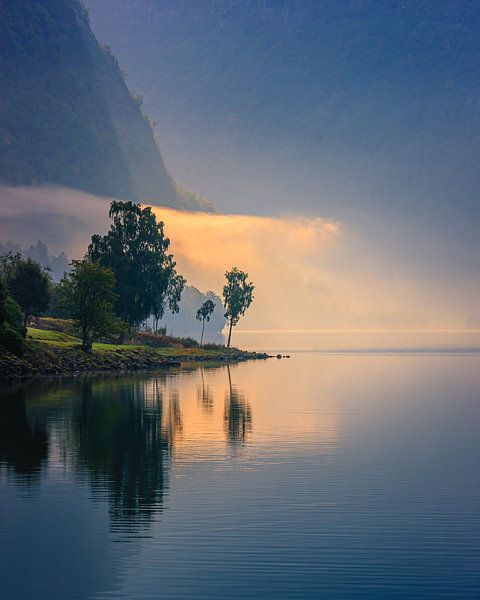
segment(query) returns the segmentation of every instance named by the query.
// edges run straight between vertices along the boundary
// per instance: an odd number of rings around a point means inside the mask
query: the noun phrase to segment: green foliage
[[[168,283],[166,289],[159,289],[157,295],[154,299],[152,305],[152,314],[155,320],[155,331],[157,331],[159,321],[163,316],[167,307],[174,314],[179,312],[179,305],[186,281],[183,277],[175,272],[175,264],[172,260],[172,264],[166,268],[170,271],[167,275]]]
[[[194,339],[190,337],[186,337],[181,339],[183,348],[196,348],[199,346],[198,342]]]
[[[223,289],[223,295],[225,310],[225,316],[229,322],[229,333],[227,347],[230,347],[232,329],[238,322],[241,316],[243,316],[253,301],[253,295],[254,285],[247,280],[249,274],[240,270],[234,266],[231,270],[226,272],[225,275],[227,282]]]
[[[8,290],[4,281],[0,276],[0,327],[5,323],[7,314],[6,313],[6,302],[8,295]]]
[[[23,338],[17,330],[13,328],[9,325],[4,323],[4,324],[0,326],[0,347],[4,348],[7,351],[17,355],[21,355],[23,350]]]
[[[84,261],[73,261],[71,273],[65,274],[59,285],[59,290],[62,307],[68,310],[75,323],[81,331],[82,339],[82,348],[86,353],[91,351],[93,338],[109,333],[116,325],[112,311],[116,296],[114,291],[115,285],[115,277],[111,269],[102,267],[101,264]]]
[[[21,308],[23,312],[23,325],[26,330],[28,319],[32,316],[39,316],[45,311],[49,304],[50,298],[50,289],[51,281],[49,276],[42,268],[39,263],[29,258],[23,259],[18,256],[10,260],[5,269],[6,281],[10,293]]]
[[[23,322],[21,309],[9,293],[8,289],[2,276],[0,276],[0,346],[8,351],[18,355],[22,353],[23,345]]]
[[[16,331],[20,334],[24,335],[24,327],[22,311],[18,304],[11,295],[7,295],[4,306],[5,308],[5,316],[6,314],[5,322],[8,324]]]
[[[132,325],[139,325],[155,310],[158,315],[163,314],[167,302],[172,310],[178,310],[178,305],[185,280],[176,273],[176,265],[171,254],[167,253],[170,242],[165,236],[163,222],[157,223],[155,215],[149,207],[142,209],[140,205],[129,202],[113,201],[109,213],[112,223],[110,230],[105,236],[94,235],[88,250],[90,260],[112,270],[115,276],[117,299],[115,305],[115,312],[122,320]]]
[[[210,321],[210,317],[214,310],[215,304],[210,300],[206,300],[197,311],[196,315],[196,319],[209,322]]]
[[[200,344],[201,346],[203,343],[203,338],[205,323],[205,321],[210,322],[210,317],[214,310],[215,306],[214,302],[209,299],[203,303],[197,311],[196,315],[196,319],[202,321],[202,330]]]

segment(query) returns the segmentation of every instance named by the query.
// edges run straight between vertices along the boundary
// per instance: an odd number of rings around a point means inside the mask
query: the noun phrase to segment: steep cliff
[[[133,97],[126,85],[117,61],[108,48],[98,43],[90,28],[87,12],[77,0],[2,0],[0,7],[0,181],[15,185],[38,185],[53,184],[87,191],[96,194],[178,207],[197,208],[199,199],[181,190],[168,172],[155,142],[151,126],[141,109],[141,102]]]

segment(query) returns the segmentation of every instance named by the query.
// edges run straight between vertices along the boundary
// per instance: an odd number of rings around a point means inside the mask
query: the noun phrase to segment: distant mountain
[[[208,208],[208,203],[181,188],[168,173],[156,144],[150,123],[141,110],[141,100],[132,96],[126,85],[117,61],[107,46],[101,46],[91,31],[86,10],[78,0],[2,0],[0,4],[0,181],[15,185],[36,185],[53,184],[87,191],[95,194],[155,203],[180,208]]]
[[[209,322],[205,324],[205,341],[224,341],[219,337],[226,324],[222,299],[213,292],[202,292],[193,286],[186,286],[182,294],[182,298],[179,305],[180,311],[176,314],[167,311],[162,320],[162,325],[166,327],[168,333],[174,335],[185,335],[192,336],[196,338],[200,336],[201,328],[201,324],[196,318],[196,312],[207,299],[211,300],[215,303],[215,308]]]
[[[22,248],[20,244],[10,241],[4,243],[0,240],[0,257],[9,254],[20,254],[24,257],[30,258],[36,261],[44,268],[48,269],[51,277],[57,283],[63,276],[65,272],[69,270],[69,259],[63,251],[58,255],[51,254],[46,244],[39,239],[36,244],[32,245],[28,248]]]

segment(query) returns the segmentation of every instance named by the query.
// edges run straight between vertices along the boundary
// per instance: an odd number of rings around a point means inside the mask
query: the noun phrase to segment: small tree
[[[152,313],[154,320],[154,329],[157,333],[160,319],[162,318],[167,307],[173,313],[179,313],[179,303],[181,299],[181,295],[185,286],[186,280],[175,272],[171,273],[167,271],[166,278],[168,282],[166,288],[160,286],[157,295],[154,299],[152,305]],[[176,266],[173,261],[172,270]]]
[[[232,329],[238,322],[241,316],[243,316],[253,300],[253,296],[254,284],[247,281],[248,274],[235,267],[225,273],[227,281],[223,289],[223,293],[224,305],[226,310],[225,315],[229,324],[229,331],[227,347],[230,347]]]
[[[210,317],[214,310],[215,306],[213,301],[209,299],[205,301],[197,311],[196,315],[196,319],[202,322],[202,329],[201,336],[200,345],[203,345],[203,337],[204,333],[205,321],[210,322]]]
[[[21,308],[23,313],[23,325],[25,332],[28,321],[31,316],[39,316],[47,309],[50,299],[50,277],[42,268],[39,263],[29,258],[25,259],[18,257],[14,257],[10,264],[6,268],[6,282],[12,296]]]
[[[115,319],[112,312],[116,296],[114,291],[115,285],[115,277],[111,269],[105,268],[98,264],[85,260],[72,262],[72,270],[63,277],[58,287],[61,307],[67,310],[81,332],[82,338],[82,350],[87,353],[91,351],[93,338],[108,333],[115,327]]]

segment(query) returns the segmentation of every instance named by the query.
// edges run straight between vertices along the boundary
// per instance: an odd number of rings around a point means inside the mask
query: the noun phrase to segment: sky
[[[157,124],[158,138],[168,164],[174,175],[201,195],[208,196],[220,211],[271,214],[285,210],[334,216],[359,212],[378,213],[407,222],[412,212],[428,227],[445,228],[453,222],[467,230],[473,214],[478,219],[480,96],[480,14],[475,0],[246,0],[87,0],[92,27],[100,41],[110,45],[118,58],[131,89],[143,96],[144,109]]]
[[[255,304],[241,325],[245,327],[344,328],[448,328],[480,326],[480,201],[479,143],[480,139],[480,17],[477,0],[241,0],[86,0],[92,27],[100,43],[111,45],[132,92],[143,96],[143,109],[155,124],[156,137],[170,172],[183,184],[213,202],[218,215],[183,214],[159,208],[181,270],[193,286],[221,291],[223,272],[234,264],[250,273],[257,287]],[[40,236],[56,251],[64,250],[76,258],[94,231],[105,229],[108,201],[67,190],[2,189],[0,236],[30,245]]]

